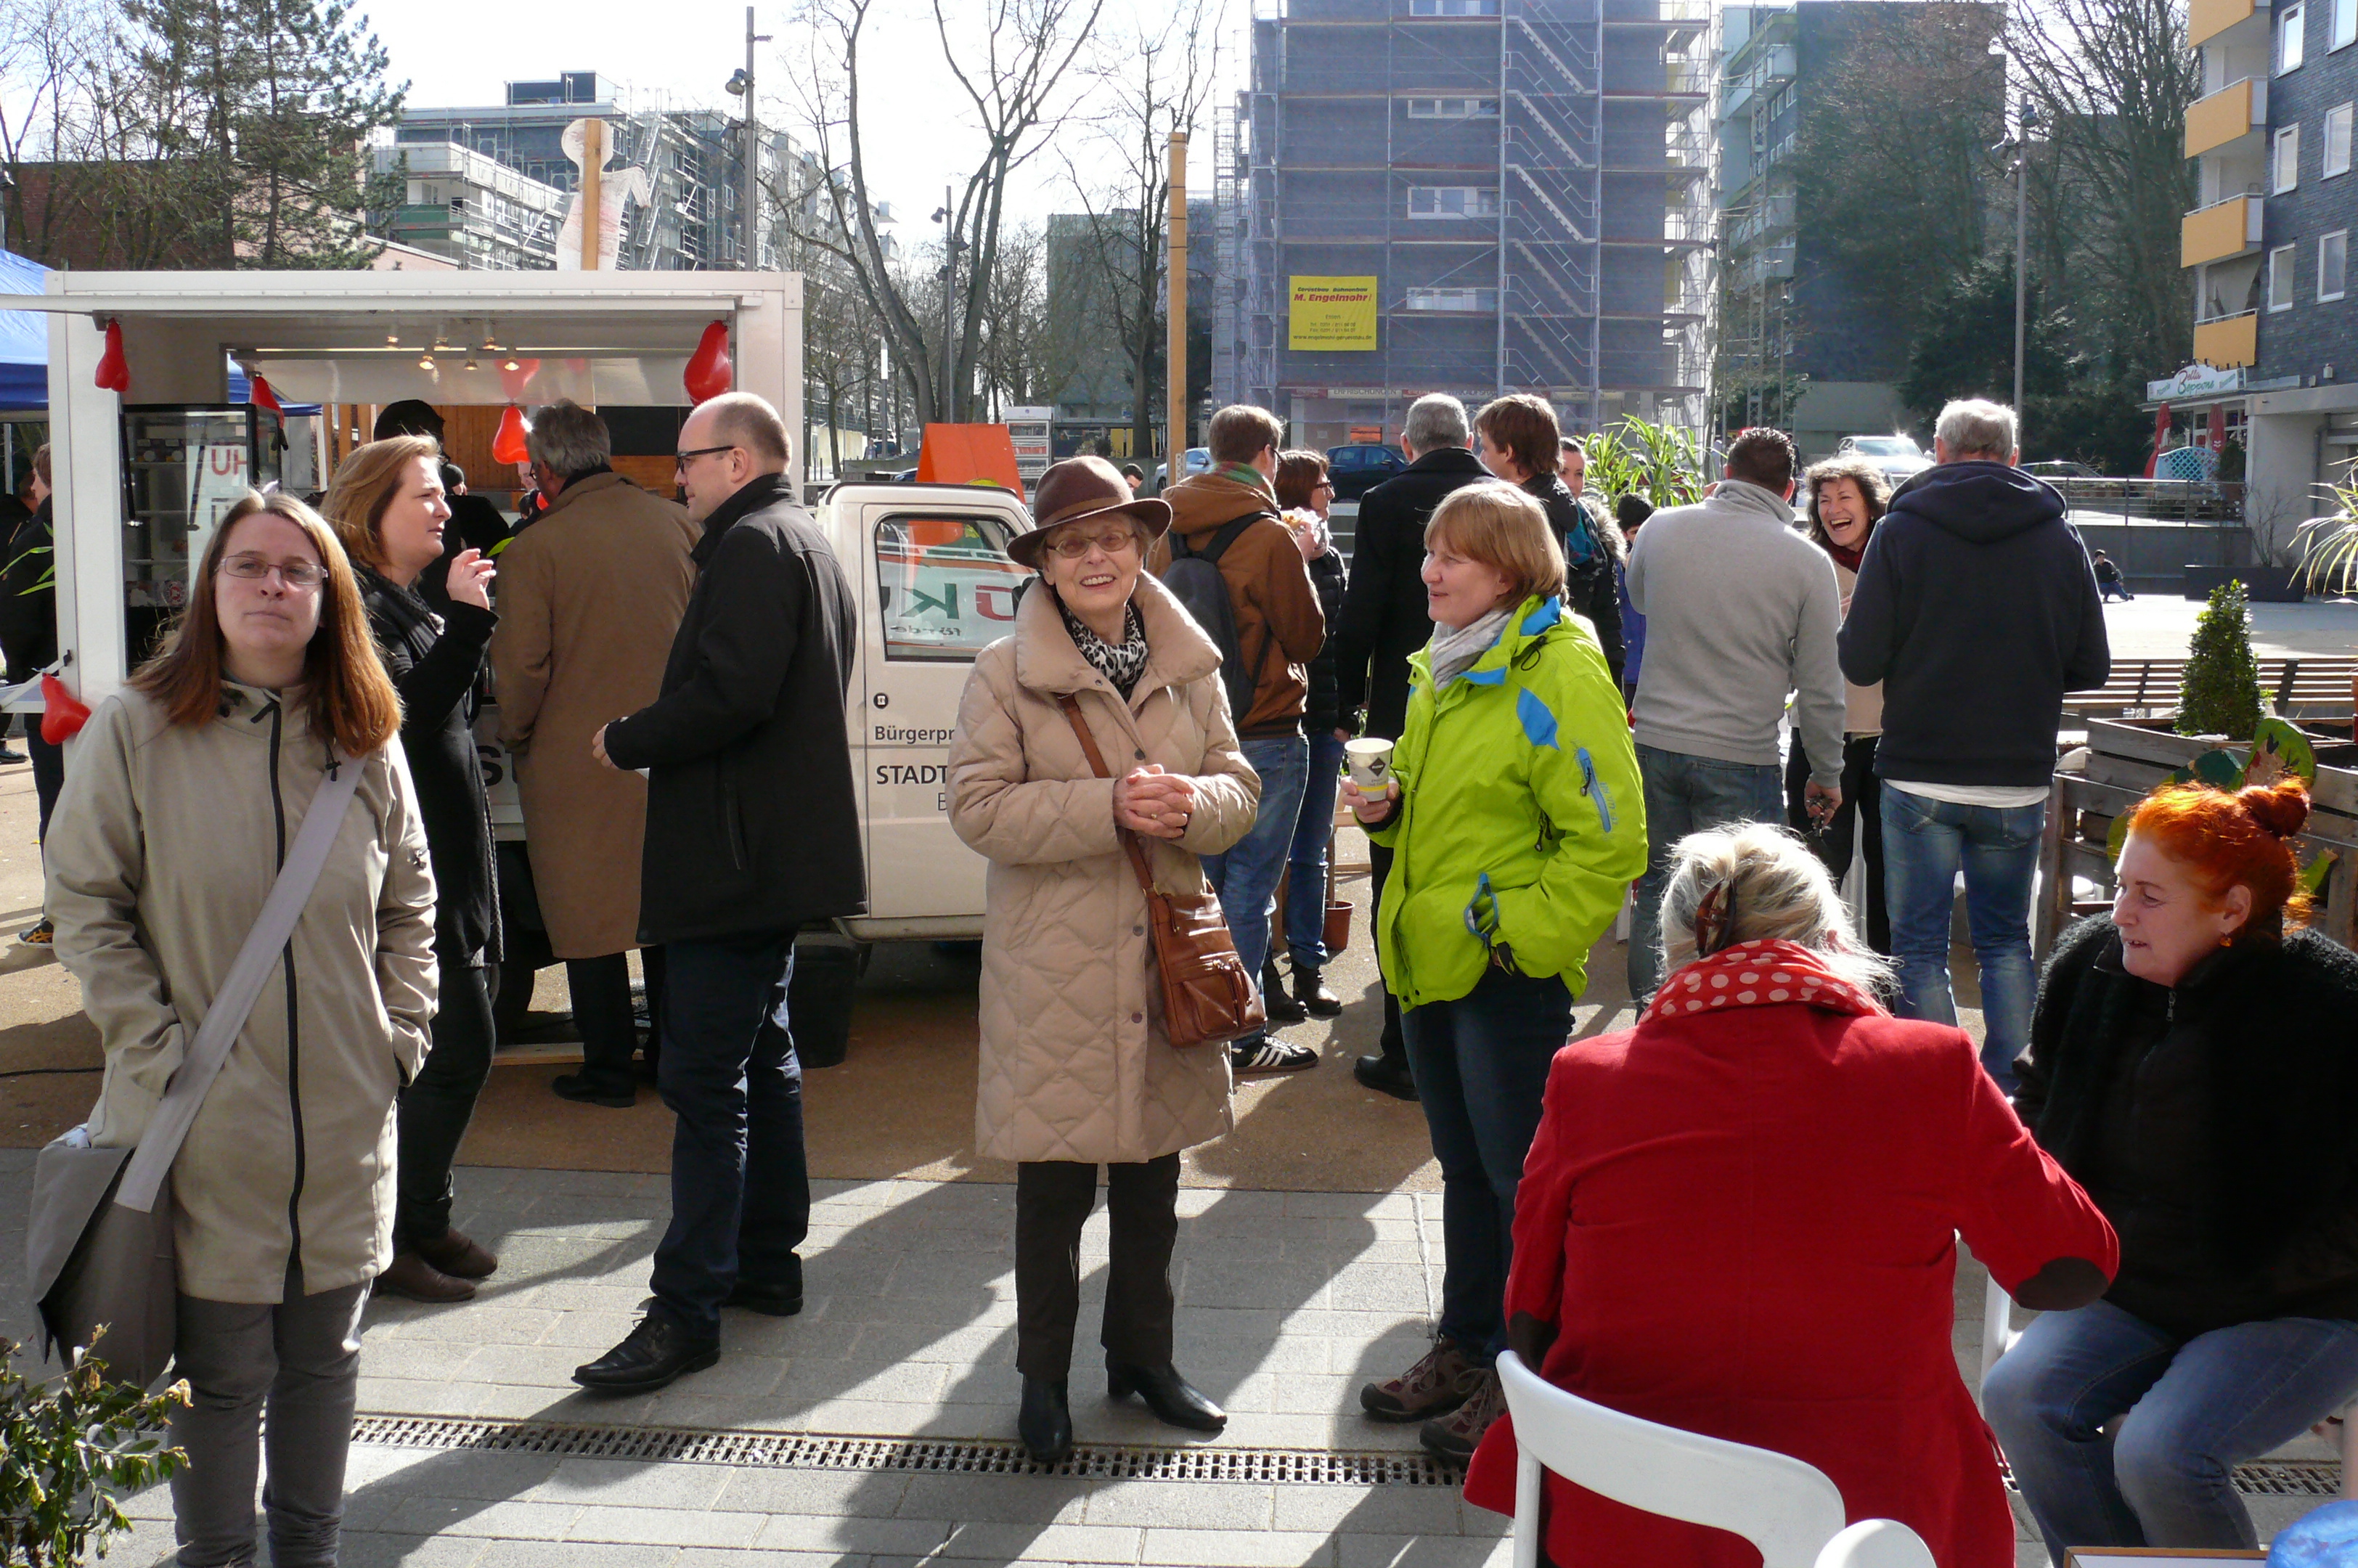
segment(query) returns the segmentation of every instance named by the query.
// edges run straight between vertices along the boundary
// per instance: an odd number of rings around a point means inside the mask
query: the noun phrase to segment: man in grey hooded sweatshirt
[[[1823,823],[1840,804],[1846,695],[1835,645],[1841,621],[1840,594],[1831,558],[1791,526],[1796,459],[1790,439],[1776,429],[1740,432],[1728,449],[1724,479],[1701,504],[1657,511],[1647,523],[1627,568],[1631,605],[1647,619],[1647,652],[1635,700],[1635,741],[1645,787],[1650,865],[1639,885],[1628,957],[1632,1002],[1642,1008],[1663,978],[1658,915],[1674,847],[1685,835],[1733,821],[1783,821],[1779,731],[1789,694],[1797,694],[1795,725],[1812,773],[1806,794],[1813,817]]]

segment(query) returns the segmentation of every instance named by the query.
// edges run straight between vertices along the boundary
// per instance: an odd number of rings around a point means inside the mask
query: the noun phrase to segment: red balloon
[[[527,387],[537,373],[540,363],[536,357],[514,362],[514,369],[509,369],[503,362],[500,373],[505,393],[512,401],[521,402]]]
[[[44,674],[40,680],[45,705],[40,729],[45,741],[51,746],[61,745],[78,734],[91,716],[92,709],[72,694],[55,676]]]
[[[733,368],[728,351],[728,328],[725,321],[714,320],[704,330],[698,346],[686,365],[683,380],[687,394],[698,405],[733,389]]]
[[[120,323],[110,321],[105,330],[105,348],[95,372],[93,384],[100,388],[124,393],[129,389],[130,381]]]
[[[529,455],[526,440],[526,426],[519,408],[512,404],[503,412],[492,446],[492,454],[497,460],[511,464],[527,461]]]
[[[257,373],[250,377],[250,403],[285,416],[284,410],[274,390],[263,376]]]

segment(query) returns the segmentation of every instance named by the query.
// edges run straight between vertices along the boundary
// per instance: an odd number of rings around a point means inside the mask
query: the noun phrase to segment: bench
[[[2182,658],[2115,660],[2109,678],[2102,688],[2067,693],[2062,702],[2067,719],[2145,716],[2176,708],[2181,697],[2186,660]],[[2284,716],[2337,717],[2353,711],[2353,680],[2358,680],[2358,660],[2343,657],[2272,657],[2258,661],[2262,691]]]

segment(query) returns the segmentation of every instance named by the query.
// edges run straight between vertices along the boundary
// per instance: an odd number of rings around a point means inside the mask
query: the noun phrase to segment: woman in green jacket
[[[1345,795],[1374,840],[1395,851],[1376,927],[1384,976],[1401,1003],[1410,1061],[1444,1180],[1443,1309],[1436,1347],[1403,1375],[1363,1388],[1362,1406],[1379,1420],[1423,1421],[1423,1444],[1443,1456],[1467,1457],[1505,1403],[1492,1363],[1506,1342],[1503,1311],[1517,1182],[1539,1119],[1552,1058],[1567,1039],[1588,956],[1647,862],[1641,782],[1620,697],[1592,627],[1562,607],[1566,565],[1541,504],[1513,486],[1494,481],[1453,492],[1429,520],[1422,577],[1434,629],[1430,645],[1412,657],[1411,701],[1384,798],[1368,797],[1347,783]]]

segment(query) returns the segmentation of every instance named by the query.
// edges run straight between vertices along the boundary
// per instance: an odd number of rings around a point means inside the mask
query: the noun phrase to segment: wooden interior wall
[[[496,460],[492,449],[503,409],[497,406],[437,406],[445,421],[444,447],[447,457],[467,472],[470,493],[484,495],[504,510],[514,511],[520,492],[514,466]],[[330,405],[323,411],[328,424],[328,462],[330,474],[357,446],[369,440],[380,406],[361,404]],[[616,454],[612,468],[656,495],[677,498],[673,456]]]

